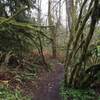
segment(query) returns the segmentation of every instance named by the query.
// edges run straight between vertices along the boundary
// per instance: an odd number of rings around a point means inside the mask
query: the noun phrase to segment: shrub
[[[24,96],[20,93],[22,92],[17,91],[19,90],[12,91],[8,88],[3,86],[0,86],[0,100],[31,100],[31,97]]]
[[[96,94],[94,90],[90,89],[83,89],[69,88],[65,89],[63,85],[62,85],[60,89],[60,95],[62,96],[62,100],[97,100],[96,98]],[[98,100],[99,100],[100,100],[99,98]]]

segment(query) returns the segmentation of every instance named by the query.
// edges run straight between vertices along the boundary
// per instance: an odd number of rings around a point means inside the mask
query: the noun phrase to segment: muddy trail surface
[[[64,73],[63,74],[64,70],[63,65],[59,63],[52,65],[54,66],[52,71],[50,72],[42,73],[36,82],[36,85],[34,89],[33,88],[31,92],[34,92],[32,93],[33,97],[32,100],[62,100],[59,94],[59,92],[60,84],[63,79]]]

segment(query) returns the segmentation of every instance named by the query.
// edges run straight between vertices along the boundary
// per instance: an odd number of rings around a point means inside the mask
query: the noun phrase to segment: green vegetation
[[[82,89],[68,88],[64,89],[64,87],[63,85],[60,89],[60,95],[62,96],[63,100],[71,100],[69,99],[74,100],[97,100],[96,97],[96,92],[94,90],[90,89]],[[98,100],[99,100],[99,99],[98,98]]]
[[[23,96],[19,90],[15,90],[13,91],[8,88],[4,86],[0,86],[0,100],[31,100],[31,97]]]
[[[63,96],[64,100],[68,99],[79,100],[95,100],[97,94],[91,89],[91,85],[96,85],[96,82],[98,82],[100,87],[100,29],[100,21],[99,23],[100,17],[100,0],[48,0],[48,11],[44,11],[48,14],[44,14],[42,7],[45,1],[41,0],[0,0],[0,82],[2,85],[2,81],[6,81],[11,82],[12,80],[12,86],[19,83],[23,86],[26,81],[28,81],[30,87],[33,86],[33,82],[34,78],[38,77],[42,72],[49,71],[53,68],[52,65],[47,64],[53,59],[57,65],[56,61],[59,57],[63,63],[64,67],[64,81],[61,87],[61,95]],[[27,96],[24,98],[21,93],[17,90],[12,91],[8,88],[1,86],[0,89],[0,99],[5,100],[28,100]],[[65,9],[64,13],[67,13],[63,19],[63,8]],[[65,2],[66,7],[62,7]],[[86,90],[82,90],[85,86]],[[14,71],[14,75],[12,74]],[[55,71],[56,73],[56,68]]]

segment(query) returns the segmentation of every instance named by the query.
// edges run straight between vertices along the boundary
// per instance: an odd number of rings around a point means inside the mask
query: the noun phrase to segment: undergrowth
[[[66,90],[64,87],[64,85],[61,85],[60,90],[60,94],[62,98],[62,100],[100,100],[100,97],[97,98],[96,96],[96,92],[94,90],[90,89],[81,89],[69,88],[69,86]]]
[[[25,96],[22,95],[20,91],[17,90],[13,91],[6,87],[2,85],[1,87],[0,85],[0,100],[31,100],[31,97]]]

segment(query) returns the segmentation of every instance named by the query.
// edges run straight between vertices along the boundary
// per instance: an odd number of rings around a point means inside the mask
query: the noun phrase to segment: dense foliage
[[[8,88],[4,86],[0,86],[0,100],[31,100],[31,97],[24,96],[17,90],[13,91]]]
[[[64,100],[71,100],[69,99],[74,100],[100,100],[98,99],[100,98],[96,99],[96,92],[94,90],[88,89],[78,89],[72,88],[68,88],[65,90],[62,86],[61,91],[61,95],[63,99]]]

